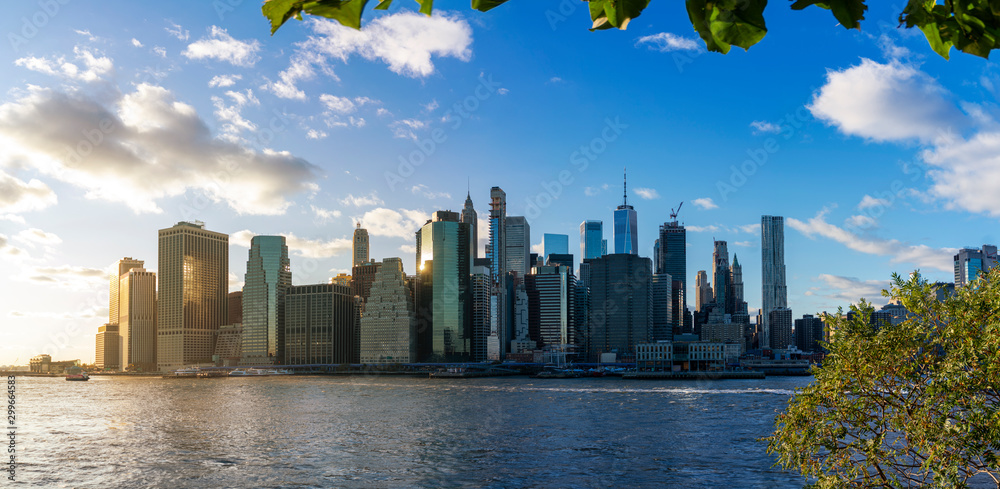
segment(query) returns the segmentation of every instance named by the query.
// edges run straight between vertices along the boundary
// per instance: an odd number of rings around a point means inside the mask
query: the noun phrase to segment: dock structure
[[[765,372],[757,371],[687,371],[679,372],[657,371],[645,371],[643,372],[627,372],[623,375],[623,379],[650,380],[719,380],[742,379],[765,379]]]

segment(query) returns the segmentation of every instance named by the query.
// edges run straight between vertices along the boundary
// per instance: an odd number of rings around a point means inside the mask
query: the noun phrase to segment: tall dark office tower
[[[654,272],[660,269],[659,259],[660,251],[660,242],[659,238],[655,239],[653,247],[652,264]]]
[[[508,324],[506,282],[507,268],[506,247],[506,194],[500,187],[491,187],[490,216],[490,236],[486,254],[486,258],[490,260],[492,289],[491,294],[491,331],[488,343],[491,359],[501,360],[507,350],[508,343],[511,338],[510,328]]]
[[[616,353],[619,360],[634,358],[636,344],[649,342],[649,332],[653,311],[651,279],[652,273],[650,259],[630,254],[613,254],[596,259],[585,260],[590,264],[590,297],[588,355],[590,361],[599,361],[602,353]]]
[[[228,318],[226,323],[227,325],[238,324],[242,324],[242,317],[243,313],[242,304],[242,297],[243,293],[241,289],[240,291],[230,292],[228,296]]]
[[[679,302],[675,302],[673,306],[673,319],[675,326],[684,327],[684,316],[686,312],[686,299],[687,295],[686,288],[686,228],[676,220],[676,214],[671,215],[674,220],[666,222],[659,228],[660,251],[659,268],[655,273],[665,273],[670,275],[675,283],[673,287],[673,293]]]
[[[292,277],[287,245],[284,236],[254,236],[251,241],[243,291],[243,334],[240,364],[245,365],[283,364],[285,350],[284,345],[284,316],[283,312],[286,291],[292,286]]]
[[[577,298],[577,282],[569,266],[541,266],[533,269],[533,273],[528,275],[525,280],[529,311],[529,338],[537,342],[539,347],[560,347],[577,344],[578,316],[575,305]]]
[[[212,364],[216,332],[228,320],[228,235],[204,229],[204,223],[180,222],[173,227],[159,230],[158,264],[157,337],[157,366],[160,371],[172,370],[195,364]]]
[[[784,349],[794,345],[792,330],[793,332],[793,327],[792,310],[786,307],[772,309],[768,315],[768,323],[770,330],[771,343],[769,348],[776,349]]]
[[[760,317],[763,323],[759,325],[759,344],[761,348],[769,348],[773,346],[771,342],[770,312],[780,308],[787,308],[787,293],[784,256],[784,236],[783,217],[763,215],[762,220],[762,304]],[[777,345],[781,348],[786,345]]]
[[[794,334],[797,348],[805,352],[818,352],[822,350],[819,342],[825,340],[824,331],[824,324],[821,318],[815,317],[811,315],[805,315],[800,319],[796,319]]]
[[[477,213],[474,208],[471,198],[471,193],[467,193],[467,197],[461,215],[461,220],[462,222],[470,225],[472,231],[471,234],[471,247],[470,245],[472,259],[474,260],[479,258],[478,249],[478,226]]]
[[[637,214],[633,207],[627,203],[627,178],[624,182],[623,202],[614,212],[614,238],[615,254],[630,254],[637,255],[638,251],[637,230]]]
[[[653,274],[651,281],[653,306],[649,340],[652,342],[659,341],[670,341],[673,337],[673,313],[672,308],[674,300],[672,290],[673,281],[669,274]]]
[[[713,262],[713,291],[715,304],[724,309],[726,313],[730,312],[728,308],[731,301],[728,296],[730,285],[730,269],[729,265],[727,241],[714,241]]]
[[[332,364],[343,364],[358,363],[360,354],[357,350],[358,321],[357,303],[349,287],[335,284],[316,284],[290,287],[286,290],[283,325],[285,329],[282,359],[286,365]]]
[[[460,221],[457,213],[439,210],[417,233],[417,286],[415,292],[416,315],[418,323],[417,342],[418,362],[450,362],[471,361],[472,355],[473,324],[472,317],[473,308],[470,283],[469,234],[471,230],[469,225]]]
[[[352,273],[350,285],[353,294],[361,298],[363,302],[367,300],[370,294],[371,287],[377,273],[382,264],[373,260],[368,262],[352,267]]]
[[[506,256],[507,264],[506,268],[507,272],[516,272],[517,276],[522,278],[529,272],[531,267],[530,258],[531,237],[530,236],[530,225],[523,216],[507,216],[505,237],[506,241]]]
[[[490,333],[490,301],[491,291],[490,272],[488,266],[476,265],[471,270],[471,279],[470,284],[472,300],[472,327],[473,331],[472,346],[472,360],[476,362],[488,361],[488,350],[487,343]]]
[[[581,260],[594,258],[598,258],[605,254],[603,242],[603,223],[599,220],[588,220],[581,223],[580,228],[580,234]]]

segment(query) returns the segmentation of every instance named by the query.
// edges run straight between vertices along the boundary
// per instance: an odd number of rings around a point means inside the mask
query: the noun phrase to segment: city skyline
[[[627,198],[638,214],[638,256],[650,257],[657,232],[678,202],[686,202],[678,220],[687,226],[686,302],[693,311],[695,273],[710,269],[713,240],[725,240],[741,258],[751,316],[760,305],[759,216],[784,215],[788,302],[797,315],[834,310],[861,297],[877,301],[891,273],[920,269],[932,280],[953,281],[952,258],[959,248],[998,242],[992,189],[967,185],[959,176],[978,135],[988,135],[997,78],[989,63],[963,56],[949,61],[923,57],[925,43],[876,26],[896,22],[887,6],[872,5],[864,33],[817,29],[810,43],[781,43],[792,31],[779,29],[748,53],[706,54],[687,25],[651,8],[626,31],[591,33],[573,26],[589,22],[584,8],[558,22],[513,3],[486,15],[442,12],[427,20],[404,8],[371,17],[376,26],[405,22],[436,27],[444,41],[411,56],[383,53],[367,57],[361,43],[341,59],[322,49],[345,32],[322,21],[292,22],[271,38],[258,9],[246,4],[222,15],[205,4],[135,6],[124,3],[111,5],[112,15],[68,3],[27,41],[0,54],[12,75],[1,82],[0,136],[7,142],[0,163],[0,184],[10,191],[0,205],[0,257],[11,272],[0,288],[11,305],[0,313],[12,336],[0,351],[0,364],[20,362],[46,350],[58,357],[93,359],[93,335],[108,315],[107,265],[127,255],[145,261],[147,270],[159,271],[154,231],[184,220],[199,220],[230,236],[229,290],[239,290],[251,235],[282,235],[287,237],[295,284],[324,283],[339,273],[350,273],[353,223],[360,221],[370,230],[371,258],[402,257],[405,273],[412,274],[413,233],[437,210],[461,211],[465,189],[476,207],[479,257],[488,238],[489,187],[505,189],[509,216],[526,216],[536,249],[544,233],[574,235],[584,220],[601,220],[609,243],[623,166],[633,175]],[[650,73],[606,72],[581,61],[580,45],[596,55],[621,55]],[[687,95],[697,90],[728,94],[731,70],[742,70],[755,97],[719,95],[695,102]],[[501,25],[515,25],[515,35],[531,35],[538,47],[503,50]],[[13,6],[6,27],[14,33],[39,10],[31,3]],[[884,102],[876,115],[843,99],[861,91]],[[934,93],[928,113],[912,114],[904,102],[916,94]],[[610,84],[634,94],[609,104],[601,96]],[[768,24],[791,26],[797,14],[776,10]],[[298,62],[309,48],[326,55],[315,65]],[[182,171],[163,163],[168,161],[191,161]],[[551,62],[535,61],[535,52],[551,52]],[[512,70],[513,56],[529,61]],[[128,147],[142,150],[122,160]],[[88,222],[104,223],[99,234]],[[951,139],[937,137],[951,127]]]

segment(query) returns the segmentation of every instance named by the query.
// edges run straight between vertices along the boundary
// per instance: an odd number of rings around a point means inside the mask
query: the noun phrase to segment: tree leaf
[[[650,0],[589,0],[589,8],[593,24],[590,31],[608,29],[613,27],[618,29],[625,30],[632,19],[639,16],[644,9],[648,6]]]
[[[318,1],[308,2],[303,5],[302,10],[308,14],[320,16],[336,20],[342,25],[356,29],[361,29],[361,18],[364,9],[369,0],[320,0]]]
[[[388,9],[391,5],[393,1],[394,0],[382,0],[373,8],[376,10],[388,10]]]
[[[690,20],[709,50],[728,54],[731,44],[747,49],[758,42],[765,36],[767,31],[763,15],[768,0],[687,0],[686,4]]]
[[[856,28],[860,31],[860,21],[864,19],[864,13],[868,8],[864,0],[798,0],[790,6],[794,10],[801,10],[812,5],[825,9],[830,10],[842,26],[848,29]]]
[[[273,35],[287,20],[293,16],[301,18],[302,4],[306,2],[302,0],[266,0],[262,7],[262,13],[269,21],[271,25],[271,35]]]
[[[429,16],[432,14],[433,6],[433,0],[416,0],[421,6],[419,12]]]
[[[485,12],[494,8],[504,3],[509,0],[472,0],[471,4],[472,8],[481,12]]]

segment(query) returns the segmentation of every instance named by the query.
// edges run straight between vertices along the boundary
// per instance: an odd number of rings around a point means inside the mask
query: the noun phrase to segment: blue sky
[[[608,241],[613,208],[621,202],[623,166],[629,172],[629,199],[638,212],[640,253],[649,257],[658,227],[682,200],[680,219],[688,226],[688,283],[700,269],[710,270],[713,238],[727,241],[742,263],[749,308],[760,307],[760,215],[785,215],[789,302],[796,316],[830,310],[861,297],[876,299],[892,273],[920,269],[933,280],[951,280],[951,256],[957,248],[998,242],[994,228],[1000,207],[1000,143],[996,99],[1000,83],[994,63],[958,53],[949,62],[932,53],[918,33],[896,30],[896,11],[874,4],[860,32],[843,30],[825,10],[792,11],[782,2],[767,7],[769,35],[748,52],[736,49],[726,56],[704,52],[680,3],[656,3],[624,31],[590,32],[585,3],[571,0],[545,5],[517,0],[485,14],[470,11],[467,2],[438,1],[434,18],[422,17],[405,1],[388,13],[366,12],[367,28],[359,33],[324,20],[290,21],[273,38],[256,2],[67,2],[47,11],[31,1],[12,6],[2,20],[0,133],[0,257],[7,272],[0,281],[1,363],[23,363],[35,353],[93,361],[96,328],[107,321],[107,266],[124,255],[146,260],[147,268],[156,270],[156,230],[197,218],[210,229],[231,234],[231,288],[241,286],[250,235],[283,234],[290,238],[294,283],[320,283],[349,268],[352,222],[361,218],[370,232],[373,258],[399,256],[413,273],[413,231],[436,209],[461,209],[468,186],[480,217],[485,217],[490,186],[501,186],[508,194],[508,214],[529,216],[533,243],[540,244],[543,232],[569,234],[571,251],[578,254],[580,221],[603,219]]]

